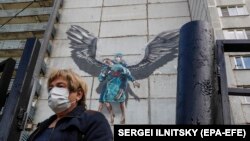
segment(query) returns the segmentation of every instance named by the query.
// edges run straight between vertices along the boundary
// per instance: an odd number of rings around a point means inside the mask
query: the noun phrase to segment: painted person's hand
[[[140,83],[136,82],[138,81],[133,81],[133,83],[134,89],[135,87],[140,88]]]

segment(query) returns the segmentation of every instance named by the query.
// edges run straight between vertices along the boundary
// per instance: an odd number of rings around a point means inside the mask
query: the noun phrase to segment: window
[[[250,30],[240,29],[233,29],[231,30],[224,30],[224,33],[225,39],[250,39]]]
[[[237,10],[237,8],[233,6],[231,6],[227,8],[228,12],[229,12],[229,16],[237,16],[238,15]]]
[[[228,13],[227,7],[221,7],[221,11],[219,15],[222,16],[222,15],[225,16],[229,16],[229,11]]]
[[[236,56],[235,59],[235,68],[238,69],[250,69],[250,56]]]
[[[247,7],[241,6],[237,6],[237,14],[240,15],[247,15],[248,13],[247,9],[245,8]]]
[[[228,6],[226,7],[222,7],[218,8],[219,14],[219,16],[223,17],[232,16],[247,15],[248,15],[248,12],[245,6]]]

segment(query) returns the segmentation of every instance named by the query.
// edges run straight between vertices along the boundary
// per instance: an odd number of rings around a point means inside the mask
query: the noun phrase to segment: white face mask
[[[117,62],[121,62],[121,58],[119,57],[115,57],[115,59]]]
[[[68,109],[71,105],[71,104],[68,98],[69,94],[69,90],[66,88],[53,87],[49,92],[48,103],[49,107],[56,113],[59,113],[64,111]]]

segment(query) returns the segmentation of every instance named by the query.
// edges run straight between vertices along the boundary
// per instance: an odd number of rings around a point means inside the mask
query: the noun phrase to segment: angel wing
[[[72,48],[73,49],[71,53],[74,61],[78,66],[81,70],[83,70],[88,73],[94,76],[98,76],[101,70],[101,65],[102,67],[103,63],[95,59],[96,55],[97,39],[94,35],[89,32],[81,27],[77,25],[72,25],[68,31],[66,32],[70,41],[70,48]]]
[[[174,30],[172,31],[166,31],[159,34],[150,42],[147,44],[144,57],[138,64],[132,66],[128,66],[128,67],[135,79],[143,79],[147,77],[151,74],[158,68],[177,57],[178,52],[179,40],[179,30]]]
[[[144,57],[138,64],[134,65],[128,67],[135,79],[143,79],[147,77],[155,71],[159,67],[163,65],[177,57],[178,50],[179,34],[178,30],[163,32],[156,36],[152,41],[147,44]],[[82,70],[94,76],[99,76],[103,63],[97,60],[96,59],[97,38],[86,30],[81,27],[76,25],[72,25],[68,31],[66,32],[70,41],[71,48],[73,48],[72,52],[72,57],[74,61],[78,66]]]

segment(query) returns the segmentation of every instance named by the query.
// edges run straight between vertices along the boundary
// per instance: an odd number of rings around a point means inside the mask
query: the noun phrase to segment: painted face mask
[[[121,57],[117,56],[118,57],[115,57],[116,62],[119,62],[117,63],[121,62]]]
[[[53,87],[49,92],[48,103],[49,107],[56,113],[59,113],[64,111],[69,108],[71,104],[68,98],[69,94],[69,90],[66,88]]]

